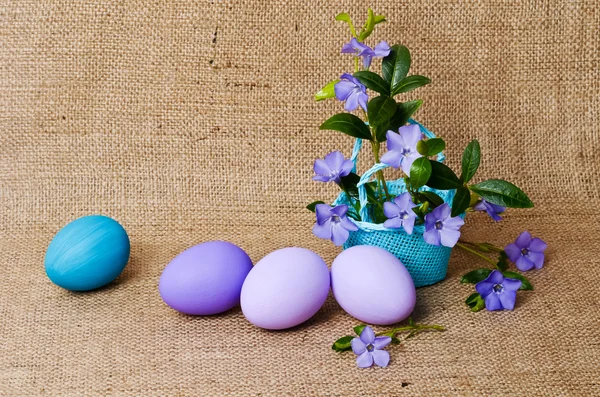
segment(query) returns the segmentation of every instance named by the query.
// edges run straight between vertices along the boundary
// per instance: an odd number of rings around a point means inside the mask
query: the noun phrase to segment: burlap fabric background
[[[430,76],[434,83],[418,93],[426,101],[417,118],[448,141],[450,163],[456,166],[463,146],[477,136],[484,151],[480,177],[503,176],[522,186],[536,203],[535,210],[513,210],[497,225],[481,214],[470,217],[464,238],[505,244],[527,229],[549,242],[547,267],[530,275],[536,291],[519,294],[517,311],[469,313],[463,302],[474,287],[458,283],[462,273],[484,263],[459,251],[453,253],[447,281],[419,290],[415,320],[448,326],[448,332],[423,335],[401,347],[391,347],[392,361],[388,369],[357,370],[352,353],[336,354],[329,345],[357,324],[331,298],[313,320],[288,332],[266,332],[248,324],[239,310],[207,319],[178,315],[161,301],[156,284],[165,265],[181,250],[206,240],[226,239],[241,245],[255,261],[276,248],[296,245],[314,249],[330,263],[340,249],[311,235],[313,217],[303,206],[317,198],[334,199],[335,188],[311,182],[313,159],[339,147],[348,155],[353,142],[340,134],[318,130],[319,123],[341,108],[340,102],[314,103],[311,95],[330,79],[351,68],[351,59],[338,53],[348,36],[347,27],[332,20],[336,12],[347,11],[362,21],[367,5],[347,2],[301,1],[40,1],[2,1],[0,17],[0,396],[58,395],[274,395],[600,395],[600,192],[600,131],[600,8],[596,1],[467,2],[459,1],[374,1],[373,8],[389,17],[372,39],[404,43],[413,51],[414,72]],[[42,269],[45,250],[54,233],[75,217],[98,212],[118,219],[128,230],[132,243],[132,257],[123,275],[108,287],[89,293],[70,293],[51,284]]]

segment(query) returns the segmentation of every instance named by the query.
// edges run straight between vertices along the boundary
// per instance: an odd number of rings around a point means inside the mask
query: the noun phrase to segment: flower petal
[[[320,225],[317,223],[314,224],[312,231],[315,236],[324,239],[331,239],[332,235],[332,231],[331,224],[330,222],[324,222],[326,223]]]
[[[503,283],[505,278],[504,277],[501,272],[497,270],[493,270],[490,274],[484,281],[492,283],[493,285],[497,284],[501,284]]]
[[[457,216],[455,217],[451,217],[447,218],[444,222],[444,229],[457,230],[461,229],[459,228],[464,225],[464,221],[461,217]]]
[[[362,331],[360,335],[360,339],[366,344],[371,344],[373,343],[375,339],[375,335],[373,330],[370,326],[366,326]]]
[[[515,305],[516,299],[516,291],[506,290],[505,289],[502,293],[498,294],[499,300],[502,305],[503,308],[509,310],[513,310]]]
[[[344,204],[340,204],[330,209],[330,211],[331,213],[339,216],[340,217],[341,217],[345,216],[348,210],[348,205]]]
[[[345,110],[350,111],[357,109],[358,105],[358,92],[354,91],[346,98],[345,107],[344,105]]]
[[[485,305],[487,310],[489,311],[502,310],[503,308],[497,293],[489,293],[484,299]]]
[[[446,229],[445,227],[439,231],[440,238],[441,242],[442,245],[448,247],[454,247],[458,241],[461,235],[460,231],[456,230]]]
[[[360,355],[366,351],[367,349],[366,345],[359,337],[355,337],[351,342],[351,346],[353,351],[356,355]]]
[[[350,159],[346,159],[343,163],[339,174],[341,178],[342,177],[349,175],[354,167],[354,163]]]
[[[346,229],[340,224],[334,224],[331,228],[331,239],[334,244],[334,245],[339,246],[346,242],[349,236],[349,231]]]
[[[518,247],[522,249],[525,248],[529,247],[532,238],[531,235],[528,231],[523,231],[516,240],[515,243]]]
[[[403,220],[397,217],[386,220],[383,224],[383,226],[389,229],[398,229],[403,227]]]
[[[543,267],[544,263],[544,253],[538,252],[531,252],[531,250],[527,256],[532,262],[533,262],[536,269],[540,269]]]
[[[535,266],[534,262],[527,257],[525,256],[520,256],[515,263],[515,264],[518,269],[522,271],[526,271],[530,270]]]
[[[516,244],[512,243],[508,245],[507,245],[504,249],[508,257],[512,262],[516,262],[521,256],[521,250]]]
[[[345,159],[342,153],[338,151],[334,151],[326,155],[324,160],[328,166],[332,171],[336,171],[339,172]]]
[[[336,98],[341,101],[345,101],[352,93],[356,87],[356,85],[349,81],[345,80],[340,81],[334,85],[334,90]]]
[[[347,230],[350,231],[357,231],[358,229],[357,225],[348,218],[349,217],[343,216],[340,220],[341,225]]]
[[[317,204],[315,207],[316,217],[317,223],[320,225],[324,224],[327,221],[331,219],[331,215],[332,207],[327,204]]]
[[[355,54],[357,53],[356,49],[352,46],[352,42],[350,42],[344,44],[341,50],[341,53],[348,53]]]
[[[406,211],[410,209],[409,203],[412,203],[411,193],[405,192],[398,196],[394,199],[394,203],[398,206],[400,210]]]
[[[373,50],[376,57],[383,57],[388,56],[391,50],[390,46],[389,45],[386,41],[381,41],[380,43],[375,46]]]
[[[371,353],[373,357],[374,363],[380,367],[386,367],[390,361],[390,357],[389,352],[388,352],[384,350],[375,350]]]
[[[321,159],[316,159],[314,163],[314,167],[313,168],[315,173],[319,175],[322,175],[326,176],[330,174],[331,170],[329,166],[325,160]]]
[[[493,220],[497,222],[501,220],[503,218],[496,213],[492,211],[488,210],[486,212]]]
[[[383,206],[384,211],[384,215],[388,218],[393,218],[398,216],[400,212],[400,209],[396,201],[394,202],[384,202]]]
[[[399,132],[402,136],[407,147],[414,149],[416,149],[417,142],[422,139],[422,134],[419,126],[415,124],[410,124],[412,125],[403,126],[399,128]]]
[[[402,136],[394,131],[388,130],[386,134],[387,146],[388,151],[390,151],[397,150],[402,151],[406,145],[404,140]]]
[[[509,278],[505,278],[505,279],[502,285],[503,285],[506,290],[512,291],[516,291],[520,288],[522,284],[521,280]]]
[[[477,292],[484,298],[493,291],[493,289],[494,283],[489,282],[484,280],[484,281],[477,283],[475,287]]]
[[[367,109],[368,95],[365,93],[361,93],[359,94],[358,95],[358,102],[361,107],[366,111],[367,111]]]
[[[367,368],[372,366],[373,364],[373,357],[371,352],[365,351],[365,352],[358,356],[356,362],[358,367],[361,368]]]
[[[394,150],[390,150],[383,155],[380,160],[381,162],[390,166],[394,168],[396,168],[400,167],[402,158],[403,158],[402,154],[398,151]]]
[[[380,337],[375,337],[375,338],[372,344],[375,348],[376,349],[382,349],[390,343],[391,343],[391,337],[387,336],[378,336]]]
[[[535,252],[543,252],[547,248],[547,244],[542,240],[541,239],[536,237],[532,239],[529,245],[529,250]]]
[[[439,246],[441,241],[441,239],[438,231],[434,228],[425,231],[423,235],[424,241],[429,244]]]
[[[401,165],[402,170],[406,175],[410,176],[410,170],[412,165],[416,159],[417,158],[421,156],[409,156],[403,158]]]
[[[370,53],[368,54],[363,55],[363,65],[365,69],[368,69],[370,66],[372,60],[372,56]]]
[[[315,181],[325,182],[326,183],[331,181],[332,179],[328,176],[318,175],[316,175],[311,178]]]
[[[409,217],[408,218],[403,220],[403,226],[406,233],[410,235],[412,234],[414,228],[415,218],[417,218],[413,215],[409,215]]]

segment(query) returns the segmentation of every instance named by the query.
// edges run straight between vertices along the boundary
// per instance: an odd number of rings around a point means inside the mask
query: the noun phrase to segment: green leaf
[[[509,265],[508,257],[505,251],[501,251],[499,254],[498,262],[497,262],[496,266],[499,270],[503,272],[506,271]],[[481,245],[480,244],[480,249],[482,248],[486,249],[487,247],[485,243]]]
[[[385,16],[381,15],[375,15],[374,20],[375,25],[386,21]]]
[[[472,140],[466,147],[463,153],[462,160],[462,172],[461,179],[466,183],[470,181],[476,172],[479,166],[480,162],[480,146],[478,140]]]
[[[351,341],[355,338],[352,336],[345,336],[334,342],[333,346],[332,344],[332,349],[337,352],[341,352],[351,350]]]
[[[397,337],[393,336],[391,338],[391,343],[394,344],[401,344],[401,342]]]
[[[315,101],[319,101],[330,98],[335,97],[335,93],[334,86],[341,80],[337,79],[330,82],[326,85],[318,92],[316,93],[314,97]]]
[[[433,156],[438,154],[444,150],[446,146],[445,141],[441,138],[431,138],[433,139],[429,139],[425,142],[427,142],[428,152],[425,154],[428,156]]]
[[[347,13],[341,13],[337,15],[336,14],[335,20],[340,21],[346,22],[348,25],[350,29],[352,36],[355,37],[357,36],[356,33],[354,26],[350,17]]]
[[[518,289],[523,290],[533,290],[533,287],[529,280],[524,276],[518,273],[510,271],[503,271],[502,273],[505,277],[515,279],[521,280],[522,282],[521,287]]]
[[[381,94],[389,97],[390,92],[388,84],[377,74],[369,71],[360,71],[353,74],[355,78],[356,78],[364,85],[368,88]]]
[[[430,203],[433,209],[434,208],[444,203],[444,201],[440,196],[435,193],[428,191],[423,191],[418,193],[422,201],[426,201]]]
[[[371,134],[368,126],[361,119],[354,115],[349,113],[341,113],[333,116],[323,123],[319,128],[323,130],[334,130],[342,132],[355,138],[359,138],[368,140],[372,140]]]
[[[470,189],[487,201],[494,204],[506,207],[515,208],[529,208],[533,207],[533,204],[526,194],[516,186],[509,182],[497,179],[492,179],[470,186]]]
[[[431,80],[429,78],[419,75],[414,75],[403,78],[398,84],[392,91],[392,97],[400,93],[405,93],[413,90],[420,87],[431,83]]]
[[[413,188],[416,189],[424,185],[429,179],[431,175],[432,171],[432,167],[431,163],[429,159],[425,157],[420,157],[415,160],[411,166],[410,173],[410,181]]]
[[[395,45],[391,47],[389,55],[384,58],[382,64],[382,71],[384,79],[389,83],[391,92],[395,92],[403,79],[407,76],[411,63],[411,57],[408,48],[402,45]]]
[[[372,32],[374,28],[375,24],[375,17],[373,12],[371,8],[369,8],[368,11],[368,16],[364,26],[363,27],[358,37],[358,41],[362,41],[368,37]]]
[[[445,165],[441,163],[436,161],[431,161],[432,168],[432,172],[430,177],[426,184],[426,185],[435,189],[446,190],[455,189],[462,186],[462,183],[451,169]]]
[[[367,109],[369,124],[372,126],[377,126],[385,123],[387,124],[389,120],[394,114],[396,111],[396,102],[392,99],[386,96],[379,96],[372,99],[368,102]]]
[[[485,303],[479,293],[474,293],[467,298],[465,302],[471,309],[472,312],[477,312],[485,308]]]
[[[414,100],[402,103],[398,101],[394,115],[387,122],[376,128],[376,133],[377,141],[382,142],[387,141],[386,135],[388,130],[397,132],[400,127],[405,125],[411,117],[419,108],[423,102],[422,100]]]
[[[484,280],[488,277],[492,270],[487,268],[481,268],[472,271],[464,275],[461,279],[461,283],[468,283],[475,284],[480,282]]]
[[[470,200],[470,192],[468,188],[462,186],[457,189],[452,204],[451,216],[454,217],[458,216],[464,212],[469,206]]]
[[[309,211],[314,212],[316,211],[316,205],[319,204],[325,204],[325,202],[321,201],[314,201],[306,206],[306,207]]]
[[[352,199],[353,198],[358,199],[358,190],[357,185],[361,177],[355,173],[351,172],[350,174],[341,178],[341,184],[343,189],[348,192]]]
[[[416,146],[418,153],[426,157],[429,149],[427,143],[423,140],[419,140]]]
[[[356,333],[359,337],[366,326],[365,324],[360,324],[362,325],[356,326],[353,329],[355,333]]]

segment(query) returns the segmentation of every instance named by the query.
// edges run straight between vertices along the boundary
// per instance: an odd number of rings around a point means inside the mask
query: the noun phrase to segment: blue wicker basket
[[[367,206],[367,197],[365,185],[376,172],[389,167],[379,162],[363,174],[357,185],[361,207],[360,214],[362,221],[354,221],[359,230],[350,233],[349,238],[343,246],[344,249],[358,245],[366,245],[377,246],[385,249],[397,257],[404,264],[411,275],[416,287],[430,285],[445,279],[452,248],[427,244],[423,239],[424,225],[415,225],[412,235],[407,234],[403,229],[387,229],[381,224],[372,223]],[[388,189],[392,194],[397,195],[406,191],[404,178],[387,182]],[[431,191],[439,195],[450,206],[456,190],[444,191],[423,187],[421,191]],[[361,139],[356,139],[351,159],[354,163],[356,168],[357,158],[362,145]],[[418,125],[425,136],[429,138],[435,138],[434,134],[419,123],[411,119],[408,123]],[[350,204],[348,198],[345,193],[341,193],[333,204]],[[445,156],[441,152],[437,157],[437,161],[444,162]]]

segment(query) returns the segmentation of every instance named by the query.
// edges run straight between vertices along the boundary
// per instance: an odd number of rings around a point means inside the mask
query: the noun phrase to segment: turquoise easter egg
[[[63,288],[74,291],[85,291],[94,289],[104,286],[118,277],[125,267],[128,261],[130,252],[130,241],[124,228],[116,221],[108,217],[99,215],[92,215],[77,219],[67,225],[57,233],[48,247],[45,258],[45,267],[46,273],[52,282]]]

